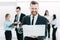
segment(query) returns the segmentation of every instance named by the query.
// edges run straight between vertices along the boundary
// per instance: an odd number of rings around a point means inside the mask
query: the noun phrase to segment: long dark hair
[[[56,14],[53,14],[53,20],[56,19]]]
[[[47,14],[46,12],[48,12],[48,10],[45,10],[45,12],[44,16],[48,15]]]

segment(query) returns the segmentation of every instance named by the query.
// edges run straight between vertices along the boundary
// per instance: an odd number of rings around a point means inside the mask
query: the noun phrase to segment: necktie
[[[18,23],[17,25],[18,33],[21,34],[22,34],[22,29]],[[17,21],[19,21],[19,17],[20,18],[18,13],[17,16]]]
[[[17,14],[17,21],[19,21],[19,14]]]
[[[34,17],[33,15],[32,22],[32,26],[34,22]]]
[[[19,21],[19,14],[17,14],[17,21]],[[17,28],[19,28],[19,24],[17,24]]]

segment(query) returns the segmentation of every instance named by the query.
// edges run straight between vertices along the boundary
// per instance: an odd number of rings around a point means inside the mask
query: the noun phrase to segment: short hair
[[[31,1],[30,5],[33,4],[34,5],[39,3],[35,1]]]
[[[18,7],[15,8],[21,10],[21,9],[22,8],[18,6]]]
[[[11,14],[6,13],[8,14],[5,15],[5,19]]]

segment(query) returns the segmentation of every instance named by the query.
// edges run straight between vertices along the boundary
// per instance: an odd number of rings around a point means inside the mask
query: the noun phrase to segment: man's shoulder
[[[39,16],[43,19],[47,19],[43,16]]]
[[[39,15],[40,19],[45,20],[43,21],[48,21],[45,17],[40,15],[40,17]]]
[[[23,13],[21,13],[21,15],[26,15]]]
[[[20,14],[25,16],[25,14],[23,13]],[[14,15],[17,16],[17,15],[18,14]]]
[[[18,14],[14,15],[17,16],[17,15]]]
[[[26,16],[24,16],[23,19],[27,19],[31,17],[28,15]]]

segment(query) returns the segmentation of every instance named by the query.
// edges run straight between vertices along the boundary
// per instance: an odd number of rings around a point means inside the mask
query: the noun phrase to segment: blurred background
[[[11,15],[11,19],[13,22],[16,12],[16,7],[19,6],[21,7],[21,12],[27,15],[31,14],[30,13],[29,6],[30,1],[33,1],[31,0],[0,0],[0,40],[5,40],[4,33],[4,25],[3,25],[5,18],[4,17],[6,13],[10,13]],[[60,0],[34,0],[39,2],[39,14],[43,16],[44,16],[45,10],[48,10],[51,17],[54,13],[55,14],[57,15],[57,22],[58,28],[56,36],[57,34],[57,40],[60,40]],[[16,38],[16,34],[14,29],[13,28],[12,33],[13,39],[11,40],[18,40]],[[52,33],[52,27],[51,29],[51,35]],[[52,38],[52,37],[51,36],[51,38]]]

